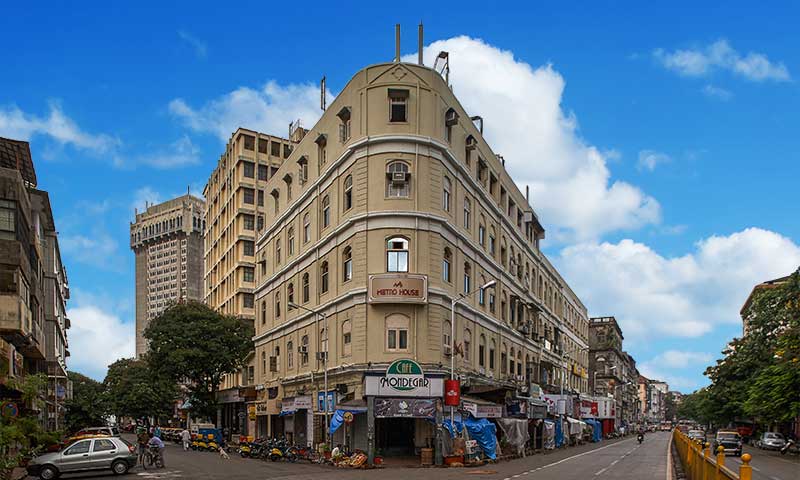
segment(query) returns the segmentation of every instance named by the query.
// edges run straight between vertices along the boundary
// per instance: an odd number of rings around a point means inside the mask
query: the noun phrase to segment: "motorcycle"
[[[637,440],[640,445],[642,443],[644,439],[644,435],[641,433],[639,433],[637,437]]]
[[[784,446],[780,450],[780,454],[784,455],[788,453],[796,455],[800,454],[800,450],[794,440],[789,439]]]

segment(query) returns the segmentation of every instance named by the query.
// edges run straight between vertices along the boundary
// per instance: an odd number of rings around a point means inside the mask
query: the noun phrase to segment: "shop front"
[[[279,415],[283,420],[283,435],[289,444],[311,446],[313,441],[312,435],[313,429],[313,406],[311,396],[304,395],[302,396],[289,397],[281,399],[281,410]]]
[[[255,389],[251,387],[237,387],[219,391],[217,394],[218,408],[218,419],[217,424],[228,436],[227,441],[236,436],[250,434],[248,427],[247,403],[255,400],[256,394]]]
[[[368,372],[365,376],[365,394],[367,401],[367,434],[369,462],[371,463],[376,452],[384,456],[418,456],[423,448],[437,449],[437,460],[440,456],[438,439],[439,431],[435,426],[442,423],[442,399],[444,391],[444,374],[425,374],[418,363],[410,359],[402,359],[394,362],[383,372]]]

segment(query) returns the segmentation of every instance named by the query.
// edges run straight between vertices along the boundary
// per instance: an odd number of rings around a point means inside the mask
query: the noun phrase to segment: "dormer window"
[[[452,139],[452,127],[458,123],[458,115],[454,109],[451,108],[446,111],[445,116],[445,139],[449,144]]]
[[[388,89],[389,105],[389,121],[395,123],[403,123],[407,122],[407,107],[409,94],[409,90],[393,89]]]
[[[299,158],[297,162],[298,164],[298,168],[299,182],[301,185],[306,183],[308,179],[308,161],[307,157],[303,155]]]
[[[287,200],[291,200],[292,196],[292,177],[290,174],[286,174],[283,178],[284,182],[286,183],[287,189]]]
[[[476,139],[472,135],[468,135],[465,141],[465,163],[468,169],[472,168],[471,167],[471,159],[472,151],[476,149],[477,145]]]
[[[410,191],[410,180],[409,167],[405,162],[399,161],[391,162],[387,167],[387,174],[386,196],[396,198],[405,198],[409,197]]]
[[[318,147],[318,163],[321,172],[321,167],[326,164],[327,160],[326,152],[327,142],[327,135],[321,134],[314,140]]]
[[[337,114],[341,122],[339,126],[339,138],[341,143],[344,143],[348,141],[351,135],[351,111],[350,107],[343,107]]]

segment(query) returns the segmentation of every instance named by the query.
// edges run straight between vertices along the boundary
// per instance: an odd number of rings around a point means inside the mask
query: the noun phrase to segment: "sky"
[[[134,354],[134,258],[127,239],[134,209],[190,191],[199,195],[229,136],[239,126],[286,136],[291,120],[310,127],[320,115],[318,83],[323,75],[333,96],[363,66],[393,60],[395,22],[403,25],[402,53],[415,62],[417,23],[425,23],[425,62],[430,66],[438,51],[449,51],[452,89],[470,114],[484,117],[486,138],[521,187],[531,186],[532,204],[548,232],[543,249],[587,307],[590,316],[616,316],[625,337],[624,345],[644,375],[668,381],[673,389],[689,392],[708,383],[702,372],[741,331],[740,308],[755,283],[789,274],[800,265],[800,230],[796,182],[800,175],[798,115],[800,108],[797,6],[786,3],[726,2],[723,7],[695,2],[575,2],[506,3],[498,9],[493,2],[425,3],[404,2],[402,9],[366,3],[282,5],[240,1],[233,7],[214,2],[8,4],[0,21],[3,73],[0,77],[0,136],[30,141],[40,188],[49,190],[71,289],[68,367],[102,380],[109,362]]]

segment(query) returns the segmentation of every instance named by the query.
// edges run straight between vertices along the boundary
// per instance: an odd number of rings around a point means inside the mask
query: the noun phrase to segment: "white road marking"
[[[606,468],[604,468],[594,474],[596,476],[600,475],[608,469]]]
[[[614,461],[609,465],[612,466],[619,462],[619,460],[616,460]]]

